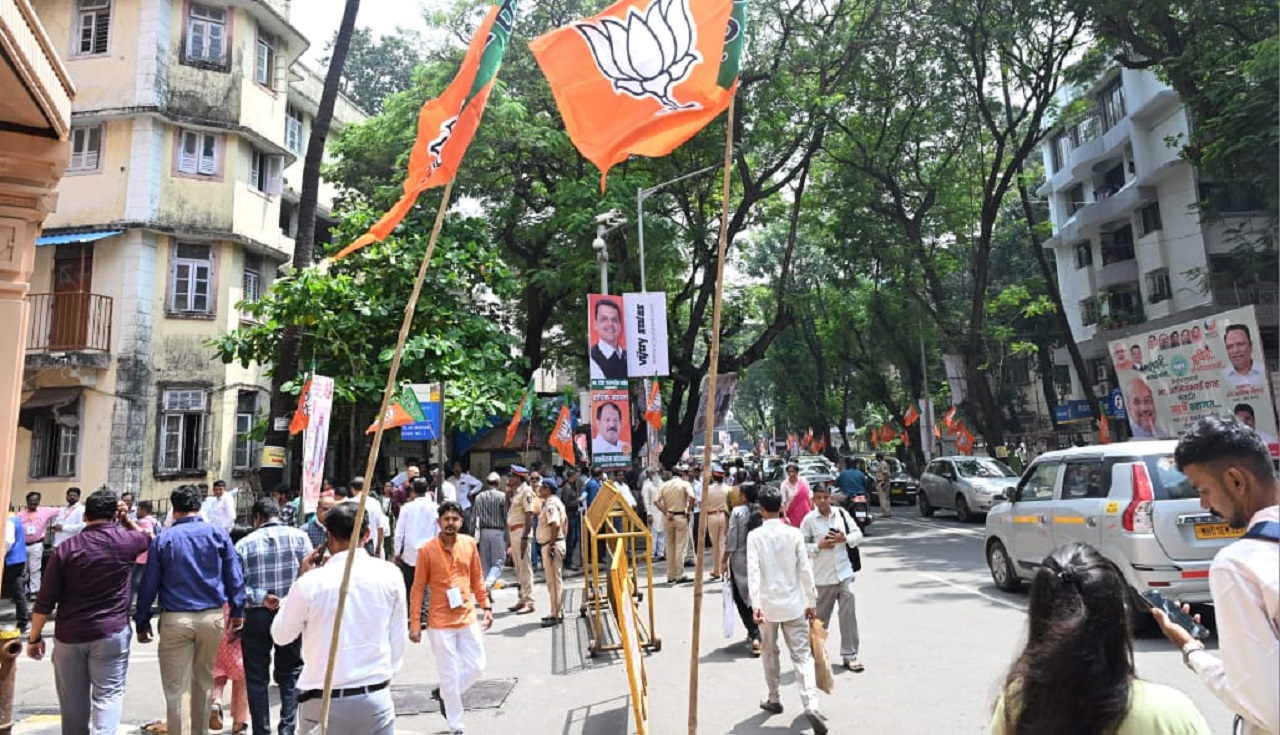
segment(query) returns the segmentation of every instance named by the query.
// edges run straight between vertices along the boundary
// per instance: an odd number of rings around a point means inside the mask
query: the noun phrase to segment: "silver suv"
[[[1243,533],[1230,528],[1224,520],[1201,507],[1196,489],[1176,467],[1173,454],[1177,441],[1140,441],[1049,452],[1037,458],[1026,470],[1016,488],[988,514],[986,522],[986,556],[995,586],[1010,592],[1032,577],[1043,559],[1058,545],[1074,541],[1090,543],[1119,566],[1133,591],[1158,590],[1171,599],[1189,603],[1210,603],[1209,566],[1217,551]]]
[[[978,513],[985,513],[1002,500],[1005,493],[1017,484],[1019,476],[1000,461],[989,457],[955,456],[935,459],[927,467],[920,480],[917,498],[920,516],[932,517],[937,509],[955,510],[960,521],[967,523],[976,519]]]

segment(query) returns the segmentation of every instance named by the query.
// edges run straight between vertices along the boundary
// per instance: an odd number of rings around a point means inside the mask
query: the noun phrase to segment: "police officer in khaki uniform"
[[[718,464],[713,464],[712,473],[713,482],[702,496],[702,513],[711,543],[713,564],[712,580],[719,580],[721,576],[718,570],[719,561],[722,556],[727,530],[728,508],[728,490],[724,482],[725,470]]]
[[[550,602],[550,615],[541,620],[542,627],[551,627],[563,621],[562,598],[562,576],[566,547],[566,524],[567,513],[564,505],[558,496],[559,486],[555,478],[542,478],[538,492],[542,503],[536,530],[536,540],[541,546],[542,561]]]
[[[533,582],[531,533],[535,516],[534,512],[536,501],[535,494],[526,481],[528,470],[520,465],[511,465],[507,483],[508,505],[507,523],[509,542],[518,582],[518,601],[507,611],[519,614],[529,614],[535,612],[532,593]]]
[[[677,584],[689,580],[684,575],[684,560],[688,549],[690,516],[695,500],[692,486],[682,477],[687,468],[679,466],[675,469],[682,474],[673,478],[670,470],[664,469],[664,482],[659,491],[655,506],[663,513],[667,537],[667,572],[669,584]]]

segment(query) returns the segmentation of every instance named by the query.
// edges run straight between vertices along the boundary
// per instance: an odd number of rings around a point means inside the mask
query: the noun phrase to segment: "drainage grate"
[[[480,680],[463,694],[463,705],[467,710],[486,709],[498,709],[503,705],[517,683],[517,679],[504,679]],[[429,696],[433,687],[418,685],[394,685],[390,688],[397,715],[410,715],[439,712],[439,704]]]

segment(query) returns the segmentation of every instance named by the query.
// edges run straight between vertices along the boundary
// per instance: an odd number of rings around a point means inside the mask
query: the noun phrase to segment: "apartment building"
[[[263,366],[222,365],[207,342],[242,323],[236,304],[260,297],[292,255],[303,156],[323,80],[296,62],[309,43],[289,21],[290,0],[38,0],[33,4],[55,45],[60,46],[78,93],[73,107],[70,164],[58,190],[60,205],[37,241],[26,350],[13,487],[39,490],[56,503],[66,486],[131,490],[143,497],[163,496],[180,483],[222,478],[231,481],[256,467],[260,457],[248,433],[270,402]],[[339,100],[332,133],[364,116],[352,103]]]
[[[1061,102],[1086,99],[1085,112],[1052,132],[1043,148],[1046,179],[1036,193],[1048,198],[1054,234],[1044,245],[1053,251],[1062,298],[1072,333],[1090,369],[1087,376],[1071,375],[1073,398],[1082,398],[1082,379],[1093,383],[1096,395],[1104,395],[1116,385],[1106,348],[1108,341],[1255,303],[1269,373],[1276,374],[1280,344],[1275,237],[1257,199],[1207,180],[1178,154],[1192,123],[1177,94],[1149,71],[1112,68],[1087,89],[1064,90]],[[1270,242],[1262,257],[1240,257],[1239,246]],[[1198,203],[1211,201],[1219,217],[1204,218]],[[1063,348],[1054,363],[1068,369],[1070,362]]]

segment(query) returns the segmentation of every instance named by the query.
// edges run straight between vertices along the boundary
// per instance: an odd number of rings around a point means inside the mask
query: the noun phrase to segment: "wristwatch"
[[[1204,651],[1205,647],[1203,643],[1197,640],[1194,640],[1184,645],[1181,650],[1184,663],[1188,668],[1194,671],[1190,661],[1190,654],[1197,651]]]

